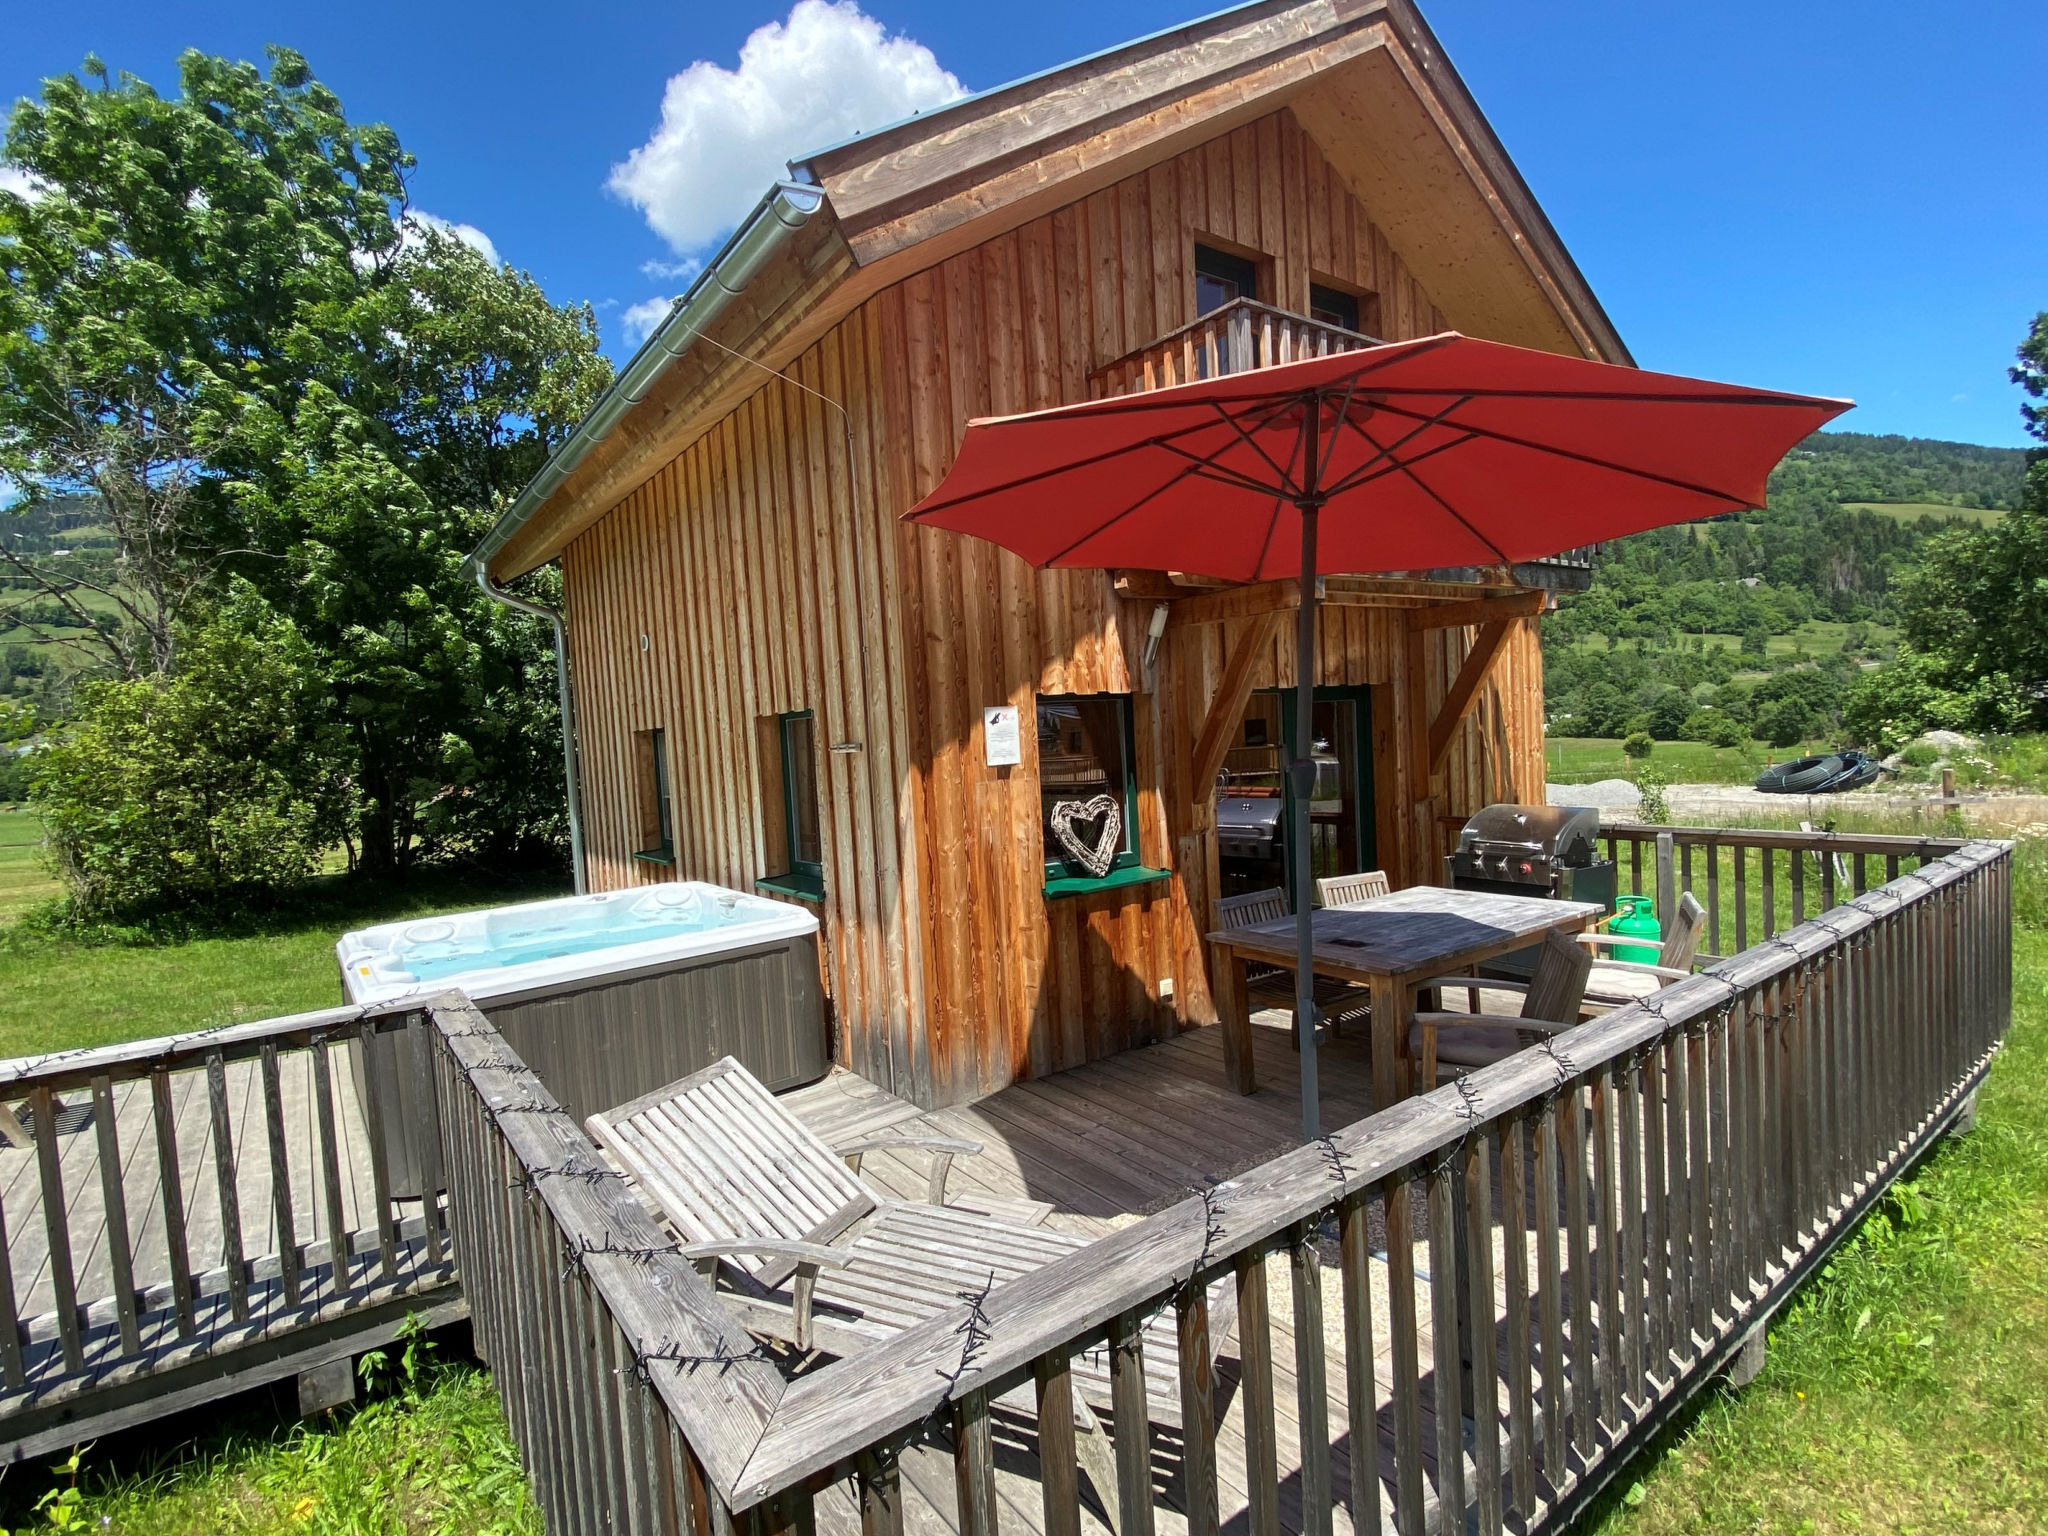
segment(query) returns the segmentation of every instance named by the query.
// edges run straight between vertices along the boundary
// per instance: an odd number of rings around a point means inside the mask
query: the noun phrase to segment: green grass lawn
[[[1671,783],[1750,784],[1766,761],[1781,761],[1823,749],[1819,742],[1798,748],[1776,749],[1757,744],[1746,755],[1743,748],[1716,748],[1700,742],[1657,742],[1648,763]],[[1619,739],[1550,736],[1546,741],[1546,773],[1549,783],[1583,784],[1605,779],[1630,778],[1634,765],[1624,756]]]
[[[234,936],[145,945],[88,944],[26,932],[18,921],[22,909],[58,893],[39,860],[36,820],[25,812],[0,812],[0,1005],[0,1058],[128,1040],[335,1006],[343,1000],[333,946],[342,931],[422,913],[452,911],[567,893],[560,878],[524,881],[436,872],[401,885],[379,885],[339,876],[324,877],[294,909],[253,924],[257,931]]]
[[[1888,503],[1844,502],[1844,510],[1872,512],[1902,522],[1916,522],[1923,517],[1932,517],[1938,520],[1955,519],[1982,526],[1997,522],[2004,514],[1998,510],[1969,508],[1937,503]]]
[[[1767,636],[1765,644],[1766,657],[1802,655],[1815,658],[1840,652],[1851,626],[1847,622],[1830,620],[1809,620],[1790,633]],[[1700,637],[1708,650],[1719,649],[1734,653],[1740,651],[1741,635],[1721,633],[1707,633]],[[1868,624],[1866,628],[1870,645],[1879,646],[1891,643],[1896,637],[1895,631],[1884,625]],[[1579,649],[1592,649],[1604,653],[1610,648],[1605,637],[1581,636],[1572,643]],[[1636,642],[1624,640],[1619,643],[1622,650],[1630,647]],[[1693,636],[1689,634],[1683,637],[1683,643],[1689,647]]]

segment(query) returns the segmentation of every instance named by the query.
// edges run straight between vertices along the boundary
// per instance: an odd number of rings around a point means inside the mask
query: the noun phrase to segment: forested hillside
[[[1793,451],[1771,477],[1766,510],[1648,532],[1608,545],[1597,560],[1592,590],[1565,598],[1544,627],[1548,711],[1558,734],[1616,736],[1641,729],[1661,737],[1732,740],[1752,732],[1781,743],[1834,728],[1845,683],[1889,646],[1893,583],[1934,534],[1966,522],[1976,524],[2018,504],[2025,476],[2026,451],[1898,437],[1823,432]]]

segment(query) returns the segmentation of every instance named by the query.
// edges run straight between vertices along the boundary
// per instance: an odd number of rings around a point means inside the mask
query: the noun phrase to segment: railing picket
[[[1710,1080],[1707,1061],[1705,1029],[1696,1023],[1684,1032],[1683,1040],[1686,1062],[1685,1082],[1688,1116],[1688,1208],[1691,1221],[1689,1248],[1690,1326],[1702,1349],[1710,1347],[1715,1338],[1711,1277],[1713,1244],[1710,1226],[1710,1145],[1708,1119]]]
[[[1778,933],[1778,922],[1776,906],[1776,850],[1769,848],[1760,849],[1761,881],[1761,903],[1763,910],[1763,936],[1767,939]]]
[[[1181,1290],[1175,1301],[1182,1419],[1182,1507],[1186,1514],[1189,1536],[1217,1536],[1220,1526],[1213,1369],[1214,1342],[1211,1338],[1206,1287],[1199,1278]],[[1049,1521],[1046,1536],[1055,1536]]]
[[[321,1204],[330,1270],[330,1298],[340,1303],[351,1291],[351,1259],[349,1234],[344,1216],[334,1095],[328,1041],[324,1032],[316,1032],[310,1041]]]
[[[438,1111],[432,1089],[432,1073],[427,1021],[423,1012],[408,1016],[405,1035],[412,1060],[418,1120],[407,1127],[408,1138],[415,1151],[415,1166],[420,1181],[422,1222],[428,1263],[438,1265],[443,1261],[444,1225],[440,1198],[445,1182],[438,1127]]]
[[[1349,1514],[1356,1536],[1378,1536],[1382,1529],[1376,1370],[1376,1337],[1373,1325],[1367,1195],[1361,1191],[1346,1198],[1339,1208],[1340,1273],[1342,1281],[1349,1444]],[[1212,1508],[1206,1516],[1212,1524],[1198,1527],[1196,1506],[1188,1504],[1190,1536],[1215,1536]],[[1205,1453],[1213,1470],[1213,1448]],[[1182,1345],[1183,1362],[1188,1357],[1185,1339]],[[1204,1420],[1212,1434],[1214,1420]],[[1190,1432],[1186,1437],[1191,1446],[1195,1437]]]
[[[1666,1233],[1669,1245],[1670,1281],[1667,1342],[1676,1362],[1689,1363],[1696,1353],[1690,1330],[1694,1260],[1691,1245],[1691,1151],[1687,1137],[1688,1082],[1682,1043],[1675,1035],[1667,1034],[1661,1044],[1664,1069],[1665,1151],[1667,1162],[1666,1189]]]
[[[142,1352],[123,1170],[111,1077],[101,1073],[92,1079],[92,1100],[111,1282],[123,1355],[134,1356]],[[5,1324],[12,1325],[11,1308]]]
[[[1151,1441],[1143,1356],[1144,1314],[1133,1310],[1113,1320],[1110,1330],[1110,1357],[1115,1428],[1114,1439],[1120,1521],[1118,1536],[1152,1536],[1155,1526],[1151,1478]]]
[[[1806,921],[1806,895],[1805,884],[1806,854],[1799,850],[1791,850],[1788,855],[1792,908],[1792,921],[1795,926]]]
[[[1616,1127],[1612,1101],[1615,1090],[1610,1070],[1594,1072],[1590,1084],[1590,1147],[1593,1163],[1593,1196],[1598,1235],[1595,1266],[1591,1277],[1596,1285],[1600,1412],[1617,1441],[1627,1428],[1629,1415],[1621,1396],[1620,1255],[1614,1144]]]
[[[997,1516],[994,1444],[987,1393],[974,1390],[956,1403],[953,1416],[954,1456],[957,1491],[957,1511],[959,1536],[997,1536]],[[1124,1517],[1127,1521],[1131,1515],[1127,1508]],[[1149,1499],[1144,1507],[1149,1511]]]
[[[18,1314],[12,1260],[4,1214],[4,1207],[0,1207],[0,1378],[10,1390],[20,1390],[25,1384],[25,1366],[22,1331]]]
[[[260,1059],[260,1080],[263,1099],[272,1201],[272,1219],[275,1230],[280,1282],[287,1307],[296,1308],[300,1305],[300,1261],[289,1167],[289,1160],[277,1044],[268,1040],[262,1047]]]
[[[1383,1212],[1388,1245],[1388,1282],[1395,1476],[1394,1501],[1395,1527],[1400,1536],[1422,1536],[1424,1507],[1418,1318],[1416,1302],[1411,1180],[1403,1179],[1384,1185]],[[1252,1509],[1257,1514],[1260,1496],[1255,1482]],[[1240,1333],[1244,1326],[1243,1298],[1240,1291]],[[1260,1531],[1254,1519],[1254,1536],[1270,1536]],[[1248,1426],[1253,1416],[1248,1401],[1246,1417]]]
[[[1748,896],[1746,865],[1747,847],[1737,844],[1732,851],[1732,873],[1734,892],[1736,942],[1732,951],[1740,951],[1749,947]]]
[[[1040,1476],[1046,1536],[1080,1536],[1080,1497],[1070,1357],[1062,1350],[1038,1359],[1034,1368],[1038,1414]],[[1209,1504],[1212,1512],[1208,1536],[1214,1536],[1214,1504],[1213,1429],[1207,1455],[1209,1459]],[[896,1468],[893,1456],[888,1463],[890,1485],[896,1486]],[[1111,1497],[1111,1490],[1097,1490],[1105,1502]],[[901,1515],[899,1506],[894,1517],[900,1531]],[[1195,1524],[1191,1513],[1191,1533]]]
[[[248,1276],[241,1228],[239,1199],[224,1059],[219,1049],[207,1052],[205,1072],[207,1083],[210,1137],[213,1155],[219,1213],[222,1260],[226,1268],[231,1311],[236,1323],[249,1321]]]
[[[377,1093],[366,1091],[361,1097],[372,1177],[372,1194],[375,1205],[375,1222],[381,1271],[386,1282],[396,1282],[398,1275],[395,1228],[393,1221],[384,1107]],[[360,1027],[360,1045],[366,1066],[378,1040],[376,1021],[365,1018]]]
[[[196,1330],[192,1276],[187,1239],[182,1175],[168,1068],[158,1067],[150,1073],[153,1118],[157,1153],[158,1188],[163,1204],[166,1256],[179,1336],[190,1337]]]
[[[52,1282],[53,1302],[66,1372],[74,1374],[83,1370],[83,1350],[67,1212],[58,1146],[53,1093],[46,1084],[33,1088],[29,1097],[48,1250],[48,1264]]]
[[[1319,1222],[1309,1222],[1296,1229],[1288,1246],[1297,1392],[1297,1425],[1301,1460],[1300,1493],[1303,1536],[1332,1536],[1332,1478],[1324,1320],[1320,1261],[1317,1247]]]
[[[1567,1242],[1567,1302],[1570,1333],[1570,1364],[1572,1443],[1582,1465],[1590,1465],[1598,1443],[1595,1344],[1592,1328],[1592,1302],[1595,1285],[1590,1256],[1589,1209],[1586,1184],[1587,1139],[1582,1090],[1576,1083],[1552,1106],[1558,1125],[1565,1212],[1564,1234]]]
[[[1458,1187],[1464,1204],[1465,1226],[1463,1235],[1469,1273],[1463,1352],[1470,1395],[1468,1414],[1472,1427],[1478,1528],[1482,1536],[1500,1536],[1503,1526],[1501,1447],[1491,1200],[1492,1162],[1490,1139],[1484,1131],[1476,1131],[1464,1143]]]
[[[1705,848],[1708,892],[1706,901],[1708,934],[1707,950],[1714,956],[1726,955],[1721,943],[1720,846],[1709,843]]]
[[[1659,1044],[1647,1046],[1641,1060],[1644,1195],[1644,1323],[1646,1372],[1658,1384],[1676,1379],[1667,1355],[1674,1347],[1670,1326],[1671,1267],[1667,1203],[1668,1171],[1664,1106],[1663,1056]]]
[[[1534,1120],[1535,1152],[1532,1186],[1537,1220],[1538,1293],[1543,1391],[1543,1469],[1554,1499],[1571,1486],[1572,1478],[1565,1449],[1570,1392],[1564,1367],[1562,1282],[1559,1245],[1560,1151],[1555,1101],[1540,1107]]]
[[[861,1453],[858,1462],[857,1480],[862,1536],[901,1536],[904,1528],[900,1471],[896,1454],[871,1450]],[[1066,1487],[1075,1499],[1071,1505],[1062,1504],[1056,1521],[1049,1480],[1046,1496],[1046,1536],[1079,1536],[1078,1493],[1074,1480],[1071,1400],[1064,1405],[1067,1438]],[[1049,1465],[1043,1449],[1044,1434],[1041,1430],[1041,1467]],[[1045,1421],[1041,1394],[1041,1425]]]
[[[1465,1536],[1468,1507],[1464,1474],[1463,1400],[1465,1396],[1459,1312],[1458,1216],[1454,1194],[1455,1159],[1446,1153],[1427,1177],[1426,1196],[1433,1359],[1433,1393],[1437,1472],[1438,1536]]]
[[[1249,1505],[1248,1518],[1250,1536],[1279,1536],[1277,1433],[1270,1321],[1265,1258],[1262,1251],[1248,1250],[1237,1256],[1235,1272],[1238,1296],[1238,1328]]]
[[[1500,1122],[1500,1220],[1502,1231],[1503,1281],[1506,1315],[1506,1349],[1504,1360],[1508,1384],[1510,1490],[1507,1508],[1527,1523],[1533,1516],[1537,1499],[1534,1452],[1535,1422],[1527,1211],[1529,1195],[1526,1140],[1530,1123],[1523,1115],[1511,1115]]]
[[[1623,1063],[1616,1074],[1619,1121],[1618,1155],[1620,1172],[1619,1263],[1620,1286],[1618,1308],[1622,1347],[1623,1413],[1645,1413],[1651,1396],[1644,1386],[1644,1198],[1642,1124],[1642,1061],[1639,1056]]]

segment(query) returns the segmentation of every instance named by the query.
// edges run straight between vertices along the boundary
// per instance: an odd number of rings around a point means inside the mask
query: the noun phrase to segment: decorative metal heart
[[[1048,820],[1054,834],[1073,859],[1099,879],[1107,874],[1114,860],[1122,831],[1121,809],[1117,801],[1107,794],[1098,794],[1090,799],[1055,802]],[[1075,828],[1075,822],[1091,822],[1100,817],[1102,826],[1096,844],[1091,848]]]

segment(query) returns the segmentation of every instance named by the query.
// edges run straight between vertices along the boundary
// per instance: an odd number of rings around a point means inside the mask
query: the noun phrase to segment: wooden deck
[[[845,1070],[781,1097],[820,1136],[834,1143],[889,1127],[982,1141],[984,1154],[954,1163],[952,1190],[1052,1202],[1048,1224],[1076,1235],[1099,1238],[1299,1145],[1298,1065],[1283,1012],[1254,1015],[1252,1039],[1260,1090],[1245,1098],[1225,1087],[1222,1029],[1209,1028],[1011,1088],[971,1105],[927,1113]],[[1303,1531],[1292,1284],[1286,1264],[1268,1265],[1281,1528],[1292,1535]],[[1219,1352],[1217,1458],[1223,1531],[1248,1531],[1250,1514],[1237,1339],[1233,1332]],[[995,1410],[1000,1529],[1044,1531],[1034,1417]],[[955,1466],[949,1447],[937,1441],[903,1457],[905,1528],[934,1535],[957,1531]],[[1324,1046],[1318,1055],[1324,1124],[1334,1128],[1366,1116],[1372,1104],[1367,1031],[1358,1027]],[[1157,1526],[1169,1535],[1186,1529],[1176,1488],[1180,1441],[1172,1430],[1154,1426],[1154,1474]],[[922,1153],[867,1154],[862,1176],[907,1200],[924,1199],[926,1174]],[[1394,1473],[1390,1341],[1382,1335],[1376,1369],[1380,1476],[1390,1488]],[[1339,1403],[1330,1404],[1336,1529],[1347,1532],[1352,1440]],[[843,1492],[816,1500],[820,1523],[836,1531],[857,1531],[860,1512]],[[1326,1241],[1321,1277],[1325,1318],[1343,1315],[1334,1241]],[[1384,1224],[1373,1222],[1374,1312],[1388,1316]],[[1431,1349],[1427,1244],[1415,1244],[1424,1359]],[[1346,1379],[1341,1329],[1323,1334],[1328,1380]],[[1083,1502],[1084,1518],[1105,1532],[1104,1501],[1115,1505],[1115,1489],[1099,1489]],[[1435,1444],[1431,1394],[1424,1393],[1424,1444]]]

